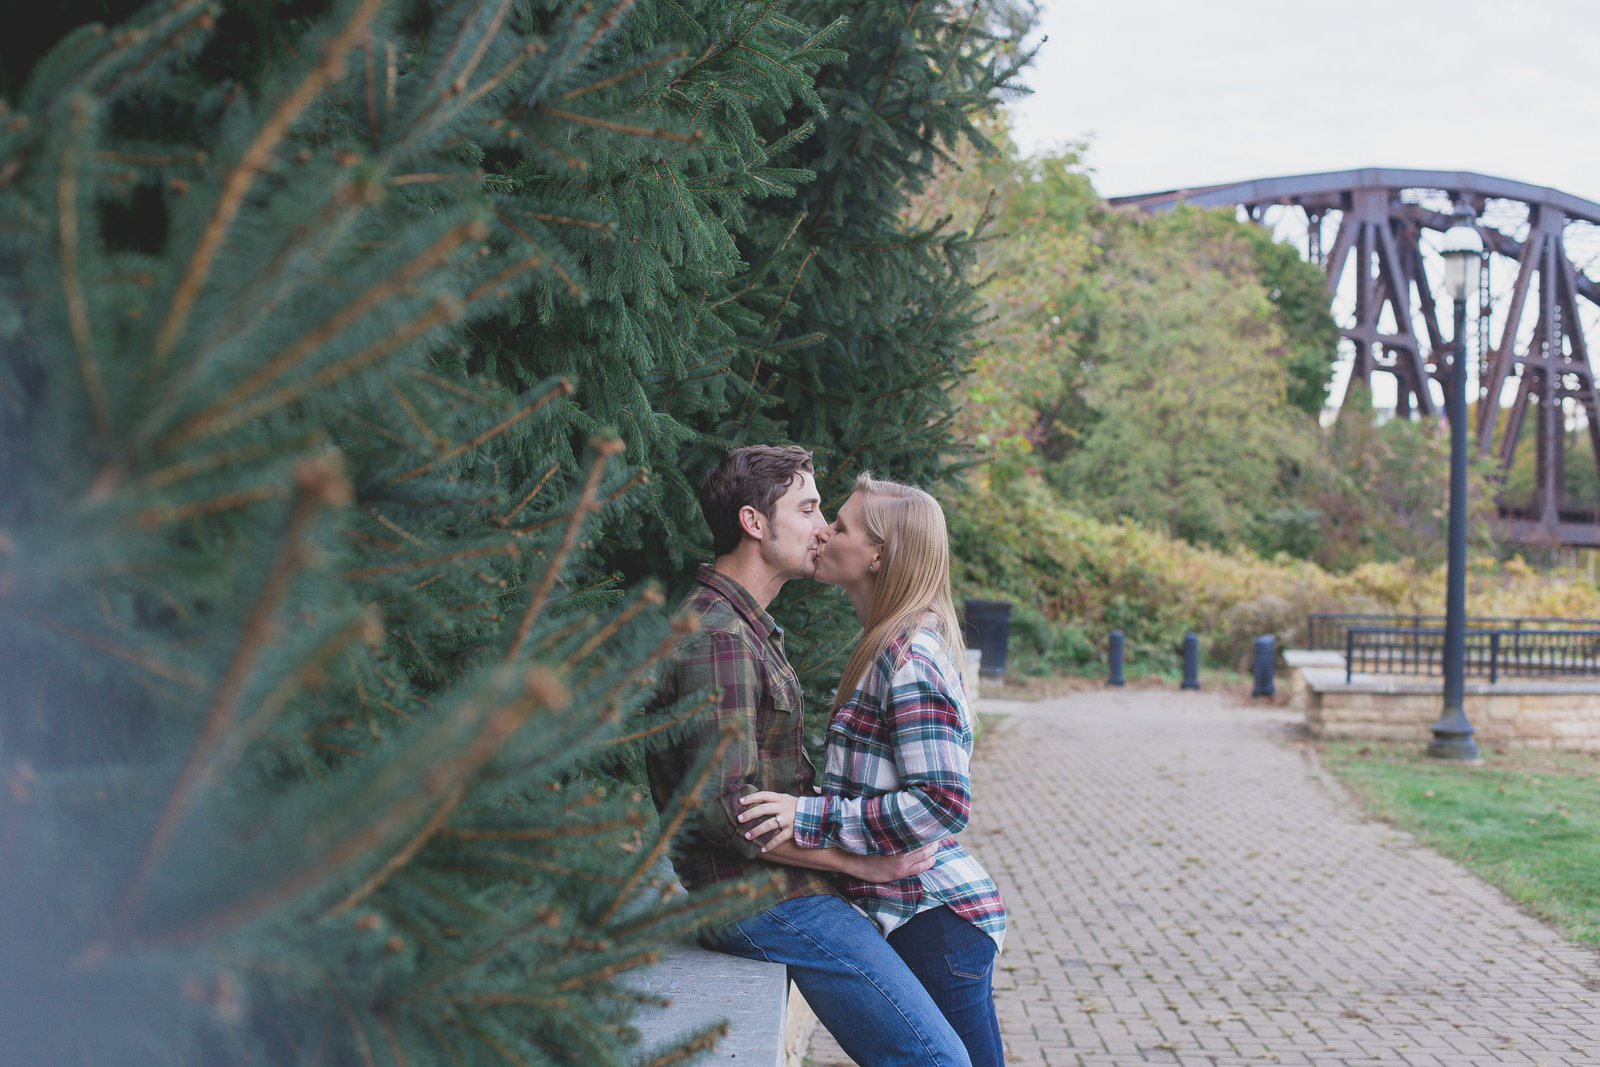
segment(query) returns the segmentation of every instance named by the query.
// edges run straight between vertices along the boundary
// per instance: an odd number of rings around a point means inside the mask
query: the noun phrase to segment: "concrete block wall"
[[[666,1006],[641,1008],[632,1023],[641,1032],[640,1052],[662,1049],[705,1027],[726,1021],[729,1032],[718,1041],[713,1051],[693,1061],[698,1065],[727,1064],[742,1067],[784,1067],[789,1061],[788,1007],[791,993],[784,965],[745,959],[686,944],[671,945],[657,964],[630,973],[625,981],[633,989],[671,1002]]]
[[[1442,712],[1442,680],[1438,678],[1357,674],[1348,682],[1339,654],[1290,651],[1284,656],[1290,668],[1291,705],[1301,710],[1314,737],[1345,740],[1388,740],[1425,743],[1432,739],[1431,725]],[[1555,682],[1515,679],[1493,684],[1468,680],[1462,705],[1480,744],[1600,752],[1600,681]],[[1327,660],[1331,654],[1341,661],[1336,667]]]

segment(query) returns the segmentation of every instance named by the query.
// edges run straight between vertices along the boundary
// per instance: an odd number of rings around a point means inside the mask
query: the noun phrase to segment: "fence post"
[[[1499,644],[1500,632],[1497,630],[1490,633],[1490,650],[1489,681],[1492,686],[1497,680],[1497,675]]]
[[[1198,636],[1192,631],[1185,634],[1183,640],[1183,679],[1181,685],[1181,689],[1199,689],[1198,670]]]
[[[1257,637],[1253,644],[1253,697],[1272,696],[1274,692],[1275,636],[1270,634]]]
[[[1108,656],[1109,674],[1107,684],[1111,686],[1124,686],[1123,669],[1123,646],[1124,640],[1122,630],[1112,630],[1108,639]]]
[[[1352,681],[1354,639],[1351,628],[1347,627],[1345,632],[1346,644],[1345,654],[1346,664],[1346,683],[1348,684]]]

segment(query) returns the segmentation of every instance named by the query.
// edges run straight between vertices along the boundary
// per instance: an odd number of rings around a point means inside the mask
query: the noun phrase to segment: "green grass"
[[[1371,813],[1410,832],[1436,850],[1466,866],[1522,904],[1530,913],[1551,922],[1573,940],[1600,946],[1600,758],[1589,754],[1486,750],[1484,766],[1472,767],[1427,758],[1419,746],[1370,743],[1329,743],[1324,749],[1324,762]]]

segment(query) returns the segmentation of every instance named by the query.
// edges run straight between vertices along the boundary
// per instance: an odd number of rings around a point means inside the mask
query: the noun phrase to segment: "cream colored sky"
[[[1036,94],[1011,107],[1017,141],[1028,151],[1085,138],[1099,193],[1110,196],[1258,177],[1375,166],[1472,171],[1548,186],[1600,203],[1600,16],[1592,0],[1558,0],[1444,3],[1439,0],[1343,0],[1335,5],[1262,0],[1047,1],[1041,28],[1049,36],[1027,78]]]

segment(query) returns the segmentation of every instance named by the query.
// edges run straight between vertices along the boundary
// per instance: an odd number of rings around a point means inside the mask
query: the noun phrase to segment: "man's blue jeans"
[[[734,955],[786,964],[791,978],[821,1022],[860,1067],[972,1067],[963,1044],[928,993],[872,923],[838,896],[820,895],[786,900],[722,930],[716,937],[717,948]]]

